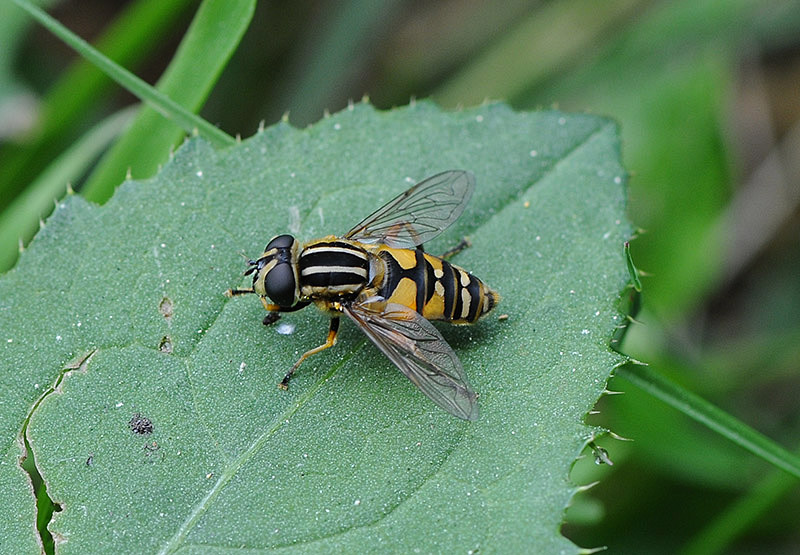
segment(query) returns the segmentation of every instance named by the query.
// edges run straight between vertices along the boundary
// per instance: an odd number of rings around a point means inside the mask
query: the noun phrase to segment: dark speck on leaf
[[[150,419],[143,416],[139,413],[135,413],[129,421],[129,426],[132,432],[141,435],[151,434],[154,429],[152,421]]]

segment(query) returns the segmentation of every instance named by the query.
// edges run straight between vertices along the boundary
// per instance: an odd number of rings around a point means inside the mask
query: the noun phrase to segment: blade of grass
[[[175,55],[157,85],[159,91],[193,112],[199,111],[228,61],[238,45],[251,20],[257,0],[204,0],[197,12]],[[109,198],[117,185],[123,181],[128,171],[133,178],[146,178],[152,176],[160,165],[167,160],[170,149],[183,138],[184,132],[151,108],[144,108],[122,138],[104,157],[85,185],[82,193],[86,198],[101,203]]]
[[[789,452],[767,437],[693,393],[684,389],[646,366],[630,363],[616,370],[616,375],[625,379],[714,431],[724,436],[743,448],[795,477],[800,479],[800,457]]]
[[[0,215],[0,273],[12,266],[17,256],[19,239],[28,241],[38,229],[38,222],[52,211],[55,201],[63,196],[67,188],[67,183],[72,182],[84,175],[90,166],[104,149],[118,136],[131,121],[138,107],[129,107],[110,116],[98,124],[48,166]]]
[[[693,538],[683,551],[684,555],[706,555],[729,552],[731,544],[757,521],[785,495],[797,487],[797,483],[795,479],[783,472],[774,471],[758,482],[748,493],[737,500],[714,519]]]
[[[321,20],[325,21],[320,30],[310,26],[304,38],[304,44],[295,50],[299,53],[292,62],[291,72],[296,76],[290,83],[275,99],[271,99],[265,110],[280,114],[289,111],[292,115],[292,121],[297,125],[308,124],[318,119],[325,109],[331,108],[330,102],[347,87],[348,81],[358,74],[374,44],[375,37],[401,2],[397,0],[349,0],[330,4]]]
[[[26,11],[40,23],[87,59],[93,63],[116,82],[167,117],[172,119],[187,132],[192,132],[196,129],[199,134],[214,144],[220,146],[234,145],[234,138],[183,107],[119,65],[115,63],[47,14],[26,0],[13,0],[18,6]]]
[[[563,71],[565,66],[584,60],[595,43],[628,18],[642,3],[638,0],[618,0],[600,3],[583,0],[572,0],[568,2],[544,3],[539,9],[535,9],[512,30],[504,34],[493,44],[435,91],[433,95],[436,100],[446,106],[478,104],[486,98],[513,99],[556,71]]]
[[[0,178],[0,209],[5,208],[22,189],[35,179],[41,168],[46,167],[87,130],[88,118],[107,89],[114,84],[111,80],[88,61],[79,58],[63,74],[42,99],[39,118],[39,129],[23,143],[11,143],[0,146],[0,158],[3,162]],[[110,59],[123,66],[137,68],[162,41],[160,39],[174,27],[179,19],[196,0],[138,0],[126,6],[114,22],[107,26],[96,42],[96,47]],[[10,4],[8,8],[23,17],[28,16]]]

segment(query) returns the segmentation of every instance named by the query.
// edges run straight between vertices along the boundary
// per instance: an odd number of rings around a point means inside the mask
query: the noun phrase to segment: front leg
[[[296,303],[293,307],[282,307],[268,302],[265,297],[260,297],[263,306],[269,313],[263,320],[263,325],[272,325],[280,319],[280,313],[297,311],[309,305],[311,301],[304,301]]]
[[[252,287],[250,288],[245,288],[229,289],[225,291],[224,295],[227,297],[232,297],[247,294],[254,294],[255,292]]]
[[[263,325],[267,326],[271,325],[275,323],[279,320],[281,316],[279,312],[271,312],[266,315],[262,321]]]
[[[260,300],[265,309],[270,313],[263,320],[263,325],[269,325],[273,324],[281,318],[279,313],[286,312],[293,312],[302,309],[309,305],[311,301],[302,301],[297,303],[291,307],[282,307],[278,305],[269,303],[266,297],[260,296]],[[248,294],[256,294],[252,287],[250,288],[245,288],[229,289],[224,292],[225,296],[230,297],[238,296]]]
[[[293,365],[289,371],[278,385],[278,387],[285,390],[288,389],[288,383],[295,371],[305,359],[312,355],[316,354],[335,345],[338,332],[340,316],[331,317],[329,332],[325,343],[304,353],[297,362]]]
[[[265,297],[259,297],[264,307],[269,313],[263,320],[263,325],[269,325],[273,324],[281,318],[279,312],[286,311],[287,310],[281,308],[280,306],[268,303]],[[224,292],[225,296],[230,298],[237,296],[248,294],[255,294],[255,290],[252,287],[248,288],[243,288],[229,289]]]

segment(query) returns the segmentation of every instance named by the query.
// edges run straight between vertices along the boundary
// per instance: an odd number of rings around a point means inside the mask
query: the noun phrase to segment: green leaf
[[[384,113],[358,104],[301,131],[282,123],[220,152],[201,139],[190,139],[153,180],[125,183],[105,206],[99,208],[73,195],[61,203],[12,271],[0,279],[0,334],[2,393],[0,416],[8,468],[20,454],[16,436],[29,412],[28,439],[49,495],[61,508],[49,526],[61,552],[210,550],[243,547],[262,549],[293,546],[301,552],[350,552],[367,548],[395,551],[447,552],[497,548],[520,552],[578,552],[578,548],[558,533],[564,510],[577,488],[568,481],[569,469],[587,442],[602,431],[582,423],[623,357],[607,348],[615,327],[625,320],[616,309],[629,278],[622,246],[633,232],[625,217],[625,173],[619,162],[618,128],[605,118],[556,112],[515,113],[499,103],[453,114],[424,103]],[[263,309],[254,297],[225,298],[224,289],[244,284],[242,253],[254,257],[275,233],[293,232],[302,240],[344,231],[415,181],[455,167],[473,171],[479,184],[464,216],[425,248],[440,253],[468,234],[473,244],[453,259],[504,295],[498,310],[474,326],[437,326],[459,356],[479,396],[481,418],[471,423],[457,420],[431,403],[346,321],[337,346],[305,362],[286,393],[275,386],[301,352],[323,342],[327,318],[312,308],[284,316],[279,326],[262,327]],[[3,522],[34,521],[32,498],[22,510],[19,501],[30,494],[20,471],[2,473],[3,498],[17,501],[0,509]],[[151,420],[153,433],[138,436],[128,424],[134,415]],[[15,542],[30,541],[33,525],[16,530]],[[60,384],[34,409],[35,402],[61,376]]]
[[[17,258],[19,241],[27,241],[33,236],[38,226],[39,221],[53,210],[55,201],[63,196],[68,189],[68,184],[78,179],[96,160],[98,156],[122,131],[130,122],[134,114],[134,108],[128,107],[106,118],[86,133],[47,167],[41,173],[37,178],[0,213],[0,269],[9,269]]]
[[[800,478],[800,457],[791,453],[767,437],[690,391],[683,388],[644,365],[632,364],[619,368],[618,375],[622,377],[683,413],[727,438],[738,445],[797,478]]]
[[[753,485],[748,493],[736,499],[722,511],[717,513],[713,519],[691,539],[690,543],[682,550],[685,555],[697,555],[729,552],[734,541],[745,534],[750,527],[755,525],[784,497],[797,489],[797,478],[791,475],[777,470],[765,474]]]
[[[0,177],[0,208],[5,209],[7,204],[55,158],[76,141],[93,121],[95,108],[104,105],[105,94],[112,83],[105,75],[86,61],[77,60],[64,71],[42,97],[36,128],[23,142],[0,144],[0,159],[4,160]],[[108,58],[132,71],[138,68],[154,49],[164,42],[164,35],[173,30],[193,0],[173,0],[167,3],[160,0],[136,0],[125,5],[114,19],[94,41],[95,47]],[[19,20],[30,26],[37,24],[29,15],[11,2],[0,3],[0,26]],[[13,36],[7,28],[0,28],[0,36],[9,39]],[[41,8],[53,1],[49,0],[36,2]],[[3,54],[9,54],[14,48],[3,48]]]
[[[200,109],[248,26],[255,7],[255,0],[205,0],[200,7],[175,56],[159,81],[157,90],[192,112],[196,112]],[[178,144],[183,136],[183,130],[153,108],[145,107],[133,123],[130,129],[102,160],[85,185],[82,194],[92,201],[103,202],[110,197],[114,189],[125,177],[128,170],[134,178],[151,177],[159,165],[166,161],[166,154],[173,145]]]
[[[578,63],[587,61],[587,53],[622,26],[636,8],[641,8],[642,0],[610,0],[600,3],[592,3],[585,0],[570,0],[561,2],[545,3],[528,10],[511,29],[502,34],[477,56],[473,56],[446,82],[434,94],[436,99],[446,105],[454,105],[466,102],[478,102],[485,97],[517,98]]]
[[[11,0],[27,12],[41,24],[65,42],[82,56],[93,63],[106,74],[130,92],[151,105],[170,118],[187,132],[191,132],[196,129],[200,134],[219,145],[225,145],[233,143],[233,138],[183,107],[179,104],[108,58],[43,11],[32,4],[27,0]]]
[[[1,2],[0,7],[0,37],[2,37],[2,48],[0,48],[0,139],[4,142],[27,131],[33,123],[36,109],[33,93],[28,90],[28,86],[18,72],[16,67],[18,58],[27,31],[30,25],[28,18],[8,2]],[[36,4],[45,5],[52,4],[53,0],[35,0]]]
[[[284,71],[293,77],[274,94],[267,95],[265,111],[280,114],[289,111],[292,115],[292,121],[297,125],[306,125],[330,109],[331,104],[338,105],[341,98],[340,91],[350,89],[353,76],[368,72],[369,54],[375,47],[375,37],[382,35],[394,24],[394,15],[403,3],[397,0],[347,0],[322,6],[315,12],[315,19],[321,23],[314,26],[313,32],[301,34],[302,43],[293,45],[295,54],[286,62],[287,67]]]

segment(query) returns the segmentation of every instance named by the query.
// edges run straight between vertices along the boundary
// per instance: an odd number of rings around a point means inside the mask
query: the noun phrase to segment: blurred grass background
[[[286,114],[295,126],[305,126],[367,94],[374,105],[385,109],[427,96],[452,109],[500,98],[518,109],[557,108],[608,115],[622,124],[624,162],[631,172],[630,217],[643,231],[632,247],[635,262],[644,272],[644,308],[621,348],[792,450],[800,447],[800,0],[582,0],[493,2],[489,0],[356,0],[303,2],[259,1],[248,29],[214,87],[191,100],[204,118],[232,135],[248,136]],[[616,465],[599,467],[581,460],[572,473],[576,483],[601,482],[578,497],[568,513],[564,534],[585,547],[608,545],[612,552],[800,553],[800,490],[792,479],[618,378],[608,388],[626,393],[604,398],[589,420],[634,441],[600,440]],[[125,170],[105,167],[100,157],[131,120],[134,98],[90,66],[8,0],[1,0],[0,17],[0,272],[13,265],[20,236],[26,242],[69,182],[79,193],[84,183],[104,182],[107,191],[90,197],[102,201],[125,176]],[[174,55],[200,3],[196,0],[37,1],[60,21],[145,80],[155,84]],[[169,156],[166,148],[130,162],[133,177],[148,177]],[[168,142],[179,142],[177,126]]]

